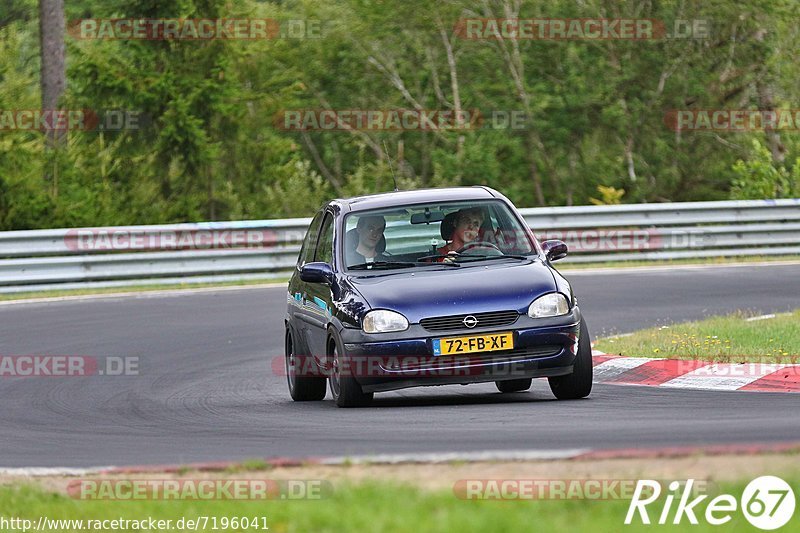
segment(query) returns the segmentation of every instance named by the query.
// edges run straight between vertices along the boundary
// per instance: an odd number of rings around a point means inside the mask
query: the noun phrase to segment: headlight
[[[536,299],[528,308],[528,316],[532,318],[538,318],[558,316],[569,313],[569,305],[565,296],[560,293],[550,293]]]
[[[385,310],[375,310],[367,313],[363,320],[363,330],[367,333],[378,333],[400,331],[408,329],[409,325],[408,320],[401,314],[393,311]]]

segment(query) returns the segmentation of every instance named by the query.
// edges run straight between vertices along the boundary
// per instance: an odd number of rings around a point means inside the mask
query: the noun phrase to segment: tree
[[[58,109],[60,99],[66,88],[65,49],[65,17],[63,0],[39,0],[40,42],[41,66],[41,87],[42,107],[43,111]],[[49,130],[47,134],[50,144],[58,145],[63,137],[63,131],[55,130]]]

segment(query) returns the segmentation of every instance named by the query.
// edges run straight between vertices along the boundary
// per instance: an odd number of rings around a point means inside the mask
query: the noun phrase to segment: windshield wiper
[[[530,259],[528,256],[519,254],[487,255],[489,254],[456,254],[452,253],[447,255],[441,255],[437,254],[425,256],[418,258],[418,262],[427,259],[438,259],[444,257],[448,257],[452,260],[448,262],[434,263],[432,264],[457,264],[457,262],[466,259],[472,259],[485,260],[503,258]]]
[[[348,266],[348,269],[355,270],[364,270],[376,268],[405,268],[417,266],[415,262],[387,261],[375,261],[373,262],[367,262]]]
[[[508,254],[498,255],[476,254],[464,254],[457,257],[462,258],[476,258],[482,260],[487,260],[507,258],[524,259],[531,259],[528,256],[520,254]]]

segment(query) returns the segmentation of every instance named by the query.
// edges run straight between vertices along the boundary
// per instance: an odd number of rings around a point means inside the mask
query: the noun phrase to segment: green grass
[[[270,470],[274,467],[263,459],[253,458],[231,465],[224,470],[229,473],[250,472],[257,472]]]
[[[594,348],[607,353],[644,357],[661,357],[683,359],[697,359],[724,362],[789,362],[800,363],[800,309],[790,313],[778,314],[774,318],[752,321],[746,321],[754,314],[741,312],[726,316],[712,317],[701,321],[684,323],[646,329],[635,332],[631,335],[598,339]]]
[[[426,532],[469,531],[484,532],[505,531],[589,531],[594,532],[643,531],[684,531],[688,528],[695,532],[720,531],[719,527],[709,526],[700,515],[700,526],[688,526],[686,519],[681,526],[643,525],[637,521],[626,527],[624,520],[629,504],[628,500],[495,501],[461,500],[450,491],[429,492],[405,486],[374,482],[360,485],[336,485],[330,497],[318,500],[287,500],[251,502],[239,501],[194,502],[188,501],[80,501],[29,486],[0,488],[0,516],[26,518],[36,522],[41,515],[53,519],[143,519],[149,517],[176,521],[182,517],[193,519],[204,516],[217,517],[265,517],[270,532],[401,531]],[[738,531],[753,531],[740,511],[736,511],[724,529]],[[745,483],[719,484],[720,492],[732,494],[738,501],[745,487]],[[652,504],[649,508],[651,520],[657,521],[662,505]],[[780,531],[797,530],[797,516]],[[701,516],[708,498],[696,508]],[[799,480],[788,480],[797,489]],[[66,528],[57,531],[70,532],[76,529]],[[226,531],[245,531],[233,528]]]

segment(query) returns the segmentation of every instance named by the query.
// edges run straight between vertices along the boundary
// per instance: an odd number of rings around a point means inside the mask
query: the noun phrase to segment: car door
[[[306,283],[306,305],[308,329],[308,336],[309,346],[313,355],[323,360],[326,354],[327,332],[327,326],[330,320],[332,311],[332,291],[329,285],[321,283]],[[325,262],[335,268],[333,256],[334,226],[335,217],[330,211],[326,211],[321,227],[314,257],[314,262]]]
[[[310,354],[309,334],[309,325],[314,315],[307,302],[308,284],[300,279],[299,270],[305,264],[314,260],[320,228],[325,212],[320,210],[313,218],[305,237],[298,259],[295,272],[290,282],[288,291],[289,305],[289,317],[299,344],[296,348],[298,353],[305,355]]]

